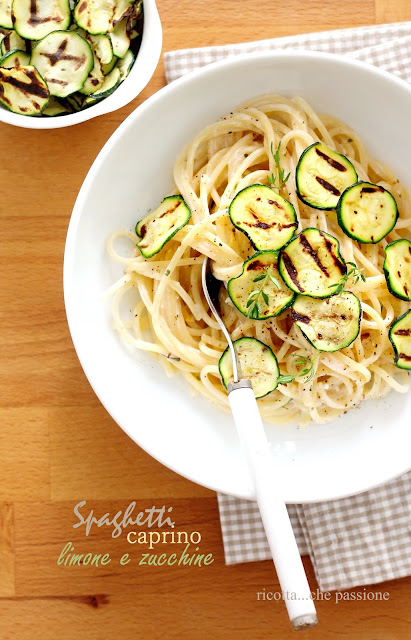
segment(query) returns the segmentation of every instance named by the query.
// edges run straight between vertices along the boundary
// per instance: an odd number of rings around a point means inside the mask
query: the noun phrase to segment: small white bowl
[[[129,351],[111,327],[110,300],[102,303],[100,296],[123,272],[123,268],[108,257],[105,247],[106,237],[117,228],[130,229],[172,189],[173,163],[178,152],[206,125],[213,122],[246,99],[268,92],[303,96],[316,109],[346,121],[358,132],[370,153],[390,166],[407,186],[411,188],[411,126],[411,87],[403,81],[376,68],[354,60],[323,53],[280,52],[255,54],[216,63],[175,81],[150,98],[129,116],[111,137],[93,164],[77,198],[67,236],[64,270],[64,290],[67,315],[74,344],[84,370],[98,397],[119,425],[146,451],[172,469],[198,483],[229,494],[250,498],[254,496],[253,485],[231,416],[220,413],[199,396],[192,397],[184,380],[178,375],[168,379],[161,365],[146,353]],[[282,491],[286,502],[308,502],[333,499],[367,490],[411,469],[411,395],[392,392],[384,400],[367,402],[331,423],[323,425],[312,424],[300,429],[295,424],[266,425],[273,461],[284,480]]]
[[[0,121],[5,123],[24,128],[35,129],[55,129],[74,125],[104,114],[112,112],[123,107],[139,95],[150,80],[157,66],[162,47],[162,28],[155,0],[144,0],[144,22],[141,46],[133,66],[128,76],[112,94],[95,105],[81,111],[64,116],[38,117],[33,117],[16,114],[0,106]]]

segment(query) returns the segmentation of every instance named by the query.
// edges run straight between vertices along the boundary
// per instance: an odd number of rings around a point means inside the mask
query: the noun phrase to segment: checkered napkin
[[[354,586],[370,584],[411,575],[411,471],[396,480],[368,492],[343,499],[315,504],[289,505],[288,510],[301,554],[310,554],[319,585],[323,591],[346,589]],[[166,52],[164,56],[166,78],[169,83],[189,72],[216,61],[241,54],[262,51],[307,50],[328,52],[346,55],[375,65],[411,83],[411,22],[356,28],[286,37],[248,43]],[[226,563],[231,564],[267,559],[271,556],[256,503],[220,494],[218,499]]]

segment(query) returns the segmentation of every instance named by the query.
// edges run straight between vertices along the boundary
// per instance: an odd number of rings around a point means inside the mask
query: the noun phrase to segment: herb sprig
[[[320,355],[319,351],[312,359],[297,353],[293,354],[296,359],[294,363],[297,366],[304,367],[294,374],[279,375],[278,380],[278,384],[285,384],[293,382],[297,378],[308,376],[304,383],[307,383],[313,378],[315,371],[314,367],[316,362]]]
[[[344,276],[343,275],[338,283],[333,284],[328,287],[331,288],[336,288],[334,293],[338,295],[342,293],[348,280],[352,277],[353,279],[353,283],[356,284],[361,280],[365,283],[366,279],[362,272],[355,263],[351,262],[345,263],[351,267]]]
[[[246,305],[247,309],[247,317],[254,319],[258,319],[261,314],[262,307],[261,306],[260,297],[267,306],[269,303],[269,296],[265,290],[266,286],[270,280],[278,289],[280,289],[280,285],[277,279],[273,275],[271,264],[266,272],[257,276],[253,281],[255,283],[260,283],[260,285],[249,294]]]
[[[267,175],[267,180],[271,188],[279,192],[287,182],[290,176],[289,172],[286,176],[284,169],[281,168],[280,163],[280,158],[281,140],[280,140],[277,147],[274,152],[274,147],[273,142],[271,142],[270,149],[272,157],[273,157],[276,169],[276,175],[273,173]]]

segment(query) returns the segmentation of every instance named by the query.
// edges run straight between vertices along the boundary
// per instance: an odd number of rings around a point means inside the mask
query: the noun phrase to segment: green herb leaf
[[[278,378],[278,384],[286,384],[294,381],[295,377],[296,376],[290,375],[280,375]]]
[[[271,281],[279,290],[280,285],[274,277],[272,273],[272,266],[270,265],[265,273],[260,274],[253,279],[253,282],[261,283],[258,289],[251,291],[246,302],[246,306],[248,310],[247,315],[249,318],[256,319],[260,319],[262,309],[260,299],[261,298],[266,305],[269,305],[269,294],[265,289],[268,282]]]
[[[296,358],[295,363],[296,366],[307,365],[305,368],[299,371],[294,375],[291,374],[279,375],[278,379],[278,384],[286,384],[294,381],[298,378],[308,376],[304,382],[305,383],[309,382],[314,376],[315,370],[314,366],[316,361],[320,355],[319,351],[312,359],[296,353],[292,356]]]
[[[277,147],[274,152],[274,146],[272,141],[270,147],[270,151],[274,161],[276,169],[276,176],[272,173],[267,176],[267,180],[271,188],[277,190],[277,192],[281,192],[280,191],[288,180],[290,176],[290,171],[285,177],[285,171],[280,166],[280,158],[281,140],[280,140]]]
[[[339,282],[331,285],[327,288],[335,288],[335,294],[338,295],[342,293],[349,279],[352,278],[354,284],[357,284],[360,280],[364,282],[366,281],[366,279],[362,272],[354,262],[347,261],[346,265],[351,267],[344,276],[342,276]]]

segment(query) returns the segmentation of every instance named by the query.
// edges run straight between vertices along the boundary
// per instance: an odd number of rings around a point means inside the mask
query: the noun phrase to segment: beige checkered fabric
[[[411,574],[411,471],[398,479],[371,491],[343,499],[321,503],[287,506],[301,554],[309,554],[313,563],[320,588],[324,591],[338,590],[385,581]],[[375,65],[402,78],[411,83],[411,22],[357,28],[287,37],[249,43],[166,52],[164,56],[166,79],[170,82],[205,65],[236,55],[258,51],[295,50],[323,51],[347,55]],[[269,559],[270,553],[256,503],[220,494],[218,498],[226,564],[231,564]]]
[[[164,53],[165,74],[168,83],[188,73],[206,65],[226,58],[246,53],[266,51],[305,50],[327,52],[345,55],[371,63],[406,80],[411,83],[411,22],[407,22],[316,33],[286,37],[240,44],[173,51]]]

